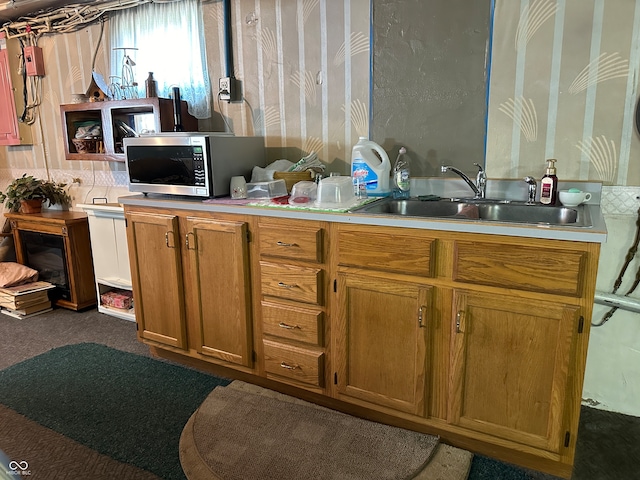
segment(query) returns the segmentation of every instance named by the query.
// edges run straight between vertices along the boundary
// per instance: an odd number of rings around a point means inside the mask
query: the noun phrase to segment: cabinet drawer
[[[582,251],[534,247],[484,242],[455,241],[453,280],[461,282],[572,296],[581,297],[583,280],[583,269],[586,253]]]
[[[322,229],[319,227],[299,227],[267,225],[261,223],[259,227],[259,245],[261,255],[295,259],[300,260],[318,262],[322,262]]]
[[[323,344],[323,311],[288,306],[266,301],[261,302],[262,310],[263,333],[286,339],[322,346]]]
[[[372,269],[429,277],[433,275],[432,259],[434,255],[435,239],[416,233],[406,232],[402,229],[388,230],[388,233],[377,228],[345,229],[340,230],[338,236],[338,261],[340,265],[366,267]]]
[[[282,264],[274,264],[266,262],[260,262],[261,268],[261,283],[263,295],[271,296],[313,304],[322,305],[321,284],[322,271],[321,269]]]
[[[263,342],[264,346],[265,368],[266,372],[316,386],[323,386],[323,352],[304,349],[265,340]]]

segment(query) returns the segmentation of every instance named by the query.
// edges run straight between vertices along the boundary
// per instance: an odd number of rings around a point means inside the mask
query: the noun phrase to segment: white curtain
[[[211,89],[207,66],[201,4],[199,0],[181,0],[168,3],[149,3],[137,7],[110,13],[109,17],[112,79],[122,84],[122,73],[124,54],[128,55],[135,64],[132,68],[135,80],[138,84],[137,93],[139,97],[145,97],[145,81],[151,71],[158,84],[157,96],[167,98],[172,98],[172,87],[180,87],[180,97],[188,102],[189,113],[200,119],[211,118]],[[127,48],[126,51],[115,48]]]

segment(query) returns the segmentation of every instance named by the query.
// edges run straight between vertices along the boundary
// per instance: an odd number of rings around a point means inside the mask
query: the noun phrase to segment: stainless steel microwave
[[[191,132],[176,132],[147,135],[125,138],[123,142],[129,186],[129,191],[136,192],[208,198],[228,195],[231,177],[242,175],[249,181],[253,167],[265,165],[265,152],[264,139],[260,137],[242,137],[227,133]]]

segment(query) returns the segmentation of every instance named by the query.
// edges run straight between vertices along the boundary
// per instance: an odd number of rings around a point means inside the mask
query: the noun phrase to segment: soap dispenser
[[[406,156],[406,147],[401,147],[395,162],[392,173],[392,197],[395,199],[406,199],[410,198],[410,167],[408,159]]]
[[[556,205],[557,197],[558,179],[556,175],[556,169],[555,165],[556,159],[548,159],[547,162],[546,172],[541,181],[540,203],[547,205]]]

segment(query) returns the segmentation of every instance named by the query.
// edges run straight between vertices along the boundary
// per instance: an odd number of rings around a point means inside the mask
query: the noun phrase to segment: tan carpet
[[[225,388],[217,387],[194,414],[184,428],[180,441],[180,454],[181,464],[188,480],[303,479],[316,479],[334,478],[357,480],[380,478],[415,478],[425,480],[463,480],[467,478],[472,456],[469,452],[438,444],[437,437],[386,426],[356,418],[246,383],[235,381]],[[334,437],[335,431],[357,433]],[[219,421],[231,412],[235,420]],[[327,433],[330,424],[336,421],[333,434]],[[261,431],[256,435],[249,435],[249,431]],[[351,456],[345,455],[351,449]],[[381,436],[383,430],[387,436]]]
[[[84,479],[99,480],[162,480],[155,475],[132,465],[114,460],[34,422],[0,404],[0,450],[4,451],[11,460],[27,466],[29,474],[22,477],[37,480]]]

